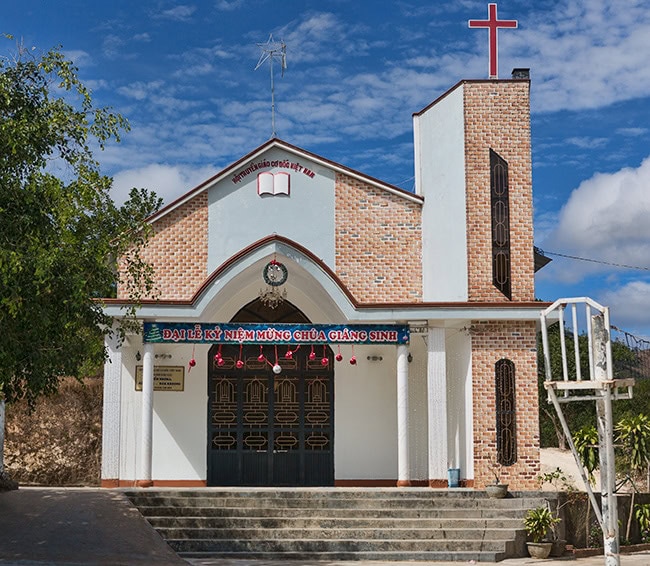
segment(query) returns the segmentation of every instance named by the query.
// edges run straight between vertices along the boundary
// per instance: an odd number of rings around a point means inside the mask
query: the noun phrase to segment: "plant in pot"
[[[553,503],[549,503],[549,509],[555,520],[551,528],[551,532],[553,545],[550,555],[556,557],[563,556],[566,551],[567,540],[560,537],[560,533],[557,525],[561,522],[560,513],[563,507],[576,501],[577,491],[575,487],[569,482],[565,474],[561,468],[557,467],[554,471],[544,473],[538,476],[538,480],[541,488],[545,485],[551,485],[554,492],[558,492],[558,497],[557,501]]]
[[[524,519],[524,525],[527,533],[532,540],[527,543],[528,551],[531,557],[544,559],[548,557],[552,548],[552,542],[544,540],[548,532],[554,525],[560,521],[558,518],[554,517],[548,507],[541,506],[528,510]]]
[[[500,481],[501,473],[503,466],[497,461],[494,458],[490,457],[488,462],[488,466],[495,480],[494,483],[488,484],[485,487],[488,497],[493,498],[505,498],[508,492],[508,484],[502,484]]]

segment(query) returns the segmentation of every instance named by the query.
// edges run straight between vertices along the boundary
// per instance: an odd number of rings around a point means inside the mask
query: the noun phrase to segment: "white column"
[[[427,343],[427,384],[428,406],[428,471],[429,483],[431,487],[442,487],[446,486],[447,470],[450,464],[458,468],[458,462],[448,462],[447,412],[446,356],[445,328],[429,328]]]
[[[139,478],[137,484],[141,487],[149,487],[153,485],[152,478],[152,440],[153,418],[153,391],[154,381],[153,377],[154,357],[154,348],[153,344],[144,344],[143,351],[143,380],[142,389],[141,442],[141,457]]]
[[[398,345],[397,352],[397,386],[398,450],[398,486],[410,486],[409,456],[409,425],[408,382],[408,348],[404,345]]]
[[[107,487],[115,487],[119,486],[120,470],[120,455],[121,449],[120,445],[121,431],[121,388],[122,366],[122,353],[117,335],[105,337],[105,346],[107,357],[104,366],[102,434],[102,459],[101,472],[102,486]]]

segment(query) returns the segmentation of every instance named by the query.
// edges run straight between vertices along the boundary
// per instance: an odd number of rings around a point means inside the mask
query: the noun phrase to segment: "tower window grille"
[[[501,358],[495,365],[496,399],[496,422],[497,444],[497,461],[504,466],[510,466],[517,461],[516,409],[515,380],[515,364],[510,360]]]
[[[492,237],[492,259],[493,285],[502,292],[508,299],[512,299],[511,286],[511,256],[510,251],[509,198],[508,163],[490,148],[491,211]]]

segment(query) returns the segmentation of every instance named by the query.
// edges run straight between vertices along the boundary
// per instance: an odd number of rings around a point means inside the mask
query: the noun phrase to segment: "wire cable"
[[[629,269],[648,271],[650,271],[650,267],[633,266],[631,265],[609,262],[603,260],[599,260],[587,258],[554,252],[549,252],[545,251],[540,248],[536,248],[544,255],[548,255],[566,258],[576,260],[600,264]]]

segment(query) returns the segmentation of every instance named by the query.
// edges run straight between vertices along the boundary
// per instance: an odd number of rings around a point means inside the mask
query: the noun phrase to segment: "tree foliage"
[[[147,228],[144,219],[160,206],[160,199],[143,189],[133,189],[127,202],[119,208],[110,197],[112,180],[102,174],[92,151],[113,140],[119,141],[121,132],[129,129],[126,120],[109,109],[94,107],[90,91],[79,80],[76,69],[57,48],[36,56],[19,47],[15,56],[0,58],[0,324],[3,333],[0,343],[0,389],[8,400],[24,397],[33,402],[39,395],[54,392],[62,375],[80,377],[86,364],[100,364],[104,356],[102,335],[111,331],[112,320],[104,314],[98,298],[114,295],[117,274],[115,259],[132,250],[129,274],[137,284],[131,297],[136,305],[141,294],[150,292],[152,284],[151,271],[139,258],[138,252],[146,242]]]
[[[614,419],[617,421],[627,416],[647,412],[650,395],[650,379],[643,375],[637,353],[622,342],[611,341],[614,378],[636,378],[633,400],[619,400],[614,403]],[[542,447],[556,446],[563,449],[567,448],[567,442],[553,405],[547,403],[547,394],[544,387],[545,375],[545,362],[540,333],[538,337],[538,380],[540,400],[540,438]],[[575,431],[595,424],[595,406],[593,401],[573,401],[562,405],[565,417],[571,429]],[[548,327],[548,338],[552,375],[563,376],[561,335],[558,322]],[[583,379],[589,379],[588,338],[586,334],[578,335],[580,369]],[[568,374],[572,376],[576,374],[576,365],[573,333],[565,328],[565,344]]]

